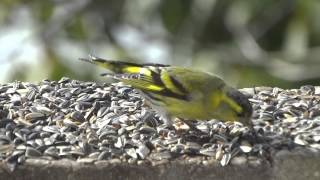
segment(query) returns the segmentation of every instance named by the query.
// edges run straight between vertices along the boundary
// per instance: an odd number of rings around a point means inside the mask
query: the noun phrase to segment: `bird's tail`
[[[91,55],[89,55],[89,58],[79,58],[79,60],[88,62],[99,66],[107,69],[113,72],[118,74],[127,73],[139,73],[141,67],[143,67],[143,65],[134,63],[118,61],[102,59]]]

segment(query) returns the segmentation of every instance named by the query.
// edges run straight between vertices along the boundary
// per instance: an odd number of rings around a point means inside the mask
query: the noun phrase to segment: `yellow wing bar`
[[[127,62],[107,60],[99,58],[93,56],[89,56],[89,59],[81,58],[80,60],[92,63],[105,68],[115,73],[115,74],[106,73],[102,75],[104,75],[116,79],[134,87],[135,88],[147,91],[165,96],[178,98],[186,100],[188,99],[188,93],[181,83],[169,74],[164,67],[168,67],[168,65],[156,64],[139,64]]]

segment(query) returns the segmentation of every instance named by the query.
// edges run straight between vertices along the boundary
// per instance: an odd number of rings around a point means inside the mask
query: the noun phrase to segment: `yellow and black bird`
[[[89,56],[89,58],[80,58],[80,60],[92,63],[105,68],[113,72],[104,74],[140,90],[147,103],[158,113],[162,116],[166,124],[171,125],[173,117],[182,118],[184,122],[188,120],[206,120],[217,119],[223,121],[238,121],[246,125],[251,125],[250,119],[252,112],[252,108],[247,97],[236,89],[229,86],[220,78],[212,74],[200,71],[182,67],[177,67],[159,64],[140,64],[102,59],[94,56]]]

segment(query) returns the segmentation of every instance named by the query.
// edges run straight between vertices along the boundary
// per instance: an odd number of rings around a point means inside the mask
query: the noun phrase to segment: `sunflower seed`
[[[137,148],[136,152],[139,156],[140,158],[145,159],[146,157],[150,152],[149,148],[147,146],[143,145],[139,145],[138,150]]]
[[[223,167],[224,166],[228,165],[230,160],[231,160],[231,154],[229,153],[227,153],[223,155],[221,160],[220,163]]]
[[[177,121],[174,125],[175,129],[164,124],[157,113],[144,104],[140,94],[135,90],[120,83],[110,84],[99,84],[92,82],[83,82],[63,77],[59,82],[46,80],[37,84],[16,82],[0,85],[0,160],[9,159],[8,164],[12,169],[29,158],[55,159],[68,158],[85,163],[92,163],[99,160],[122,161],[135,164],[144,164],[147,160],[154,164],[166,163],[172,158],[194,156],[188,162],[207,164],[220,162],[222,166],[229,164],[239,164],[248,163],[254,165],[262,163],[261,159],[268,157],[268,151],[275,151],[302,146],[319,149],[320,133],[320,92],[319,87],[309,86],[303,86],[299,89],[286,90],[278,88],[263,87],[251,88],[241,90],[249,99],[254,111],[251,120],[255,134],[246,126],[236,122],[220,122],[219,120],[201,121],[192,122],[198,131],[189,130],[189,126]]]
[[[25,156],[28,157],[37,157],[41,156],[42,153],[39,151],[31,147],[27,147],[26,149]]]

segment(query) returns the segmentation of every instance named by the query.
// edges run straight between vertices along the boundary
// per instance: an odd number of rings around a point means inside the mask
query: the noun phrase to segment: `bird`
[[[151,63],[141,64],[136,63],[104,59],[91,55],[87,58],[79,58],[79,60],[94,64],[109,70],[110,72],[101,75],[110,77],[134,88],[138,90],[149,106],[162,117],[165,125],[172,126],[175,117],[181,119],[190,127],[189,120],[202,120],[206,121],[216,119],[224,122],[229,121],[233,122],[236,121],[240,122],[244,125],[250,127],[252,124],[250,120],[253,110],[247,96],[242,93],[238,90],[226,84],[223,79],[213,74],[190,68]]]

